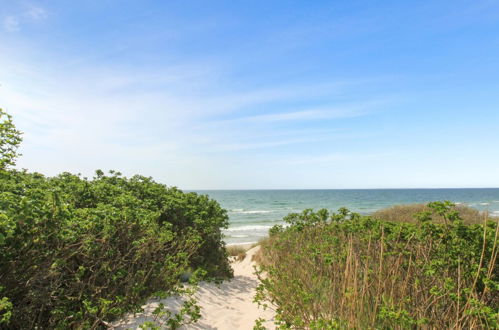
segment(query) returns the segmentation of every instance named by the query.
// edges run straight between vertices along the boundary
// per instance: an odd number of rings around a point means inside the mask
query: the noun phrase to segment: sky
[[[119,171],[128,176],[140,174],[182,189],[319,189],[378,188],[499,187],[499,1],[338,1],[127,1],[122,0],[48,1],[0,0],[0,107],[12,114],[16,125],[25,134],[17,167],[52,175],[67,171],[91,177],[96,169]]]

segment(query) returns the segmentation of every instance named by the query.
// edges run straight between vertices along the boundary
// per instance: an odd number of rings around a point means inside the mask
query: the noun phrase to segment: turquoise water
[[[325,208],[334,211],[343,206],[353,211],[363,214],[368,214],[380,209],[399,204],[418,203],[441,200],[448,200],[470,206],[479,210],[488,211],[493,215],[499,216],[499,188],[495,189],[387,189],[363,190],[230,190],[195,191],[202,194],[206,194],[220,203],[222,207],[228,210],[230,221],[230,227],[225,232],[225,240],[228,244],[243,243],[253,243],[266,236],[269,228],[277,224],[281,224],[284,216],[291,212],[298,212],[307,208],[318,209]]]

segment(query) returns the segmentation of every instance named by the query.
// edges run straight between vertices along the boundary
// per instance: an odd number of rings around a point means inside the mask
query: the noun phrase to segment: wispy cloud
[[[359,163],[369,161],[374,161],[393,156],[393,153],[388,152],[341,152],[329,153],[317,155],[310,155],[294,156],[281,160],[287,164],[319,165],[332,165],[345,162],[354,163]]]
[[[354,117],[365,115],[368,113],[366,106],[346,106],[342,107],[335,107],[327,108],[311,109],[272,114],[267,114],[243,117],[225,121],[232,123],[236,122],[243,123],[267,123],[279,121],[279,122],[286,121],[309,120],[315,120],[334,119]]]
[[[20,24],[18,18],[14,16],[8,16],[3,19],[3,25],[4,29],[10,32],[15,32],[20,30]]]
[[[84,51],[75,55],[44,48],[44,55],[32,52],[28,43],[11,47],[0,44],[0,105],[13,114],[19,128],[26,132],[18,165],[51,175],[64,171],[80,172],[90,177],[96,168],[119,170],[128,175],[136,173],[153,176],[161,181],[185,187],[217,186],[228,175],[233,175],[233,185],[238,185],[240,174],[267,162],[276,168],[285,164],[278,161],[283,155],[321,146],[326,147],[335,139],[353,139],[337,126],[309,127],[300,123],[327,122],[369,115],[379,108],[379,103],[357,93],[361,86],[371,86],[378,77],[267,81],[254,81],[240,85],[234,84],[230,66],[216,58],[189,58],[150,64],[130,65],[127,59],[134,47],[121,54],[118,60],[110,59],[101,51]],[[24,23],[45,20],[50,16],[45,9],[31,7],[15,16],[21,29]],[[287,123],[286,127],[276,127],[275,123]],[[235,164],[239,171],[227,168]],[[29,33],[27,28],[20,33]],[[292,164],[302,166],[298,161]]]
[[[298,139],[294,138],[296,139],[276,140],[264,142],[231,143],[225,144],[223,143],[215,145],[213,149],[215,151],[231,151],[250,150],[271,148],[289,145],[294,145],[299,144],[308,143],[321,140],[317,138],[302,138]]]
[[[24,13],[24,15],[30,18],[35,20],[39,20],[46,19],[48,15],[47,11],[43,8],[42,7],[30,6]]]
[[[9,32],[17,32],[21,30],[21,26],[23,23],[39,21],[45,20],[48,16],[48,12],[44,8],[36,6],[31,5],[24,9],[20,10],[17,12],[10,15],[4,17],[2,21],[4,29]]]
[[[239,151],[277,149],[294,145],[319,142],[333,138],[332,129],[318,129],[306,130],[298,126],[285,129],[262,129],[259,124],[279,121],[296,122],[307,120],[325,120],[365,115],[375,108],[375,102],[369,102],[260,115],[209,123],[205,120],[222,115],[237,116],[241,108],[270,104],[290,98],[311,98],[333,92],[344,93],[346,86],[356,86],[353,82],[332,84],[300,85],[277,85],[242,91],[228,89],[212,88],[209,83],[217,74],[215,65],[209,70],[201,70],[195,65],[181,64],[181,70],[174,67],[163,68],[161,72],[136,71],[132,68],[115,68],[111,65],[101,70],[91,64],[81,63],[77,66],[65,66],[62,62],[56,67],[38,65],[33,59],[29,65],[18,64],[0,56],[0,74],[5,79],[0,90],[0,102],[14,115],[22,130],[26,132],[23,148],[24,157],[18,162],[21,166],[52,174],[65,170],[77,171],[89,175],[97,167],[120,169],[125,173],[139,172],[161,178],[167,173],[175,173],[175,179],[167,178],[171,184],[190,183],[188,173],[180,168],[213,162],[215,170],[218,165],[217,157]],[[50,156],[67,155],[55,162]],[[197,165],[193,171],[206,171]]]

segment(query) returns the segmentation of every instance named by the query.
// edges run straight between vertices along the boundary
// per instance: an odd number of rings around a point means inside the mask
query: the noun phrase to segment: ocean
[[[253,243],[266,236],[269,228],[277,224],[282,224],[284,216],[292,212],[300,212],[305,209],[310,208],[316,210],[323,208],[334,211],[341,207],[346,207],[352,211],[367,215],[377,210],[399,204],[418,203],[447,200],[472,207],[482,211],[487,211],[494,215],[499,216],[499,187],[489,189],[380,189],[324,190],[221,190],[195,191],[201,194],[205,194],[218,201],[228,212],[230,223],[229,228],[224,231],[226,244],[234,244]]]

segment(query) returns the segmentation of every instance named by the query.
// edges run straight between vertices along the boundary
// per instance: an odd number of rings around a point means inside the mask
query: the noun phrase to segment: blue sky
[[[499,187],[499,1],[142,1],[5,1],[0,2],[0,106],[13,114],[18,127],[25,132],[19,167],[52,175],[66,170],[91,176],[96,168],[118,170],[127,175],[139,173],[184,189]]]

